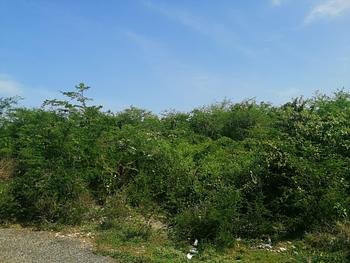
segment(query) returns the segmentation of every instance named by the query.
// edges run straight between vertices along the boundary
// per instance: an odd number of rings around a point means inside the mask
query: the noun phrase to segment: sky
[[[44,99],[60,98],[60,91],[72,90],[76,84],[83,82],[91,87],[88,96],[94,98],[94,102],[114,111],[118,111],[130,106],[140,107],[158,113],[165,110],[189,111],[194,108],[220,101],[226,98],[236,102],[252,98],[278,105],[300,95],[311,97],[317,91],[328,94],[343,88],[348,91],[350,84],[350,0],[130,0],[0,0],[0,97],[19,95],[23,98],[22,105],[30,107],[39,107]]]

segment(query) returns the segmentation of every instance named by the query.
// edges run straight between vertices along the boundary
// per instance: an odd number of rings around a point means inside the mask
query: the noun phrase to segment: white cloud
[[[270,0],[270,1],[272,5],[277,7],[278,6],[282,5],[285,1],[286,0]]]
[[[350,0],[327,0],[322,3],[315,6],[314,6],[304,20],[305,24],[308,24],[315,21],[315,20],[325,18],[332,18],[340,16],[344,14],[348,11],[350,10]]]
[[[22,90],[22,85],[18,82],[14,80],[7,75],[3,74],[0,74],[0,96],[12,96],[21,94]]]
[[[144,6],[157,13],[165,17],[170,20],[174,21],[187,28],[187,29],[202,35],[215,42],[223,46],[229,47],[234,49],[238,52],[244,55],[249,56],[253,55],[254,51],[245,45],[241,44],[239,37],[235,32],[234,28],[233,28],[216,20],[210,19],[207,17],[199,16],[192,13],[187,10],[177,8],[166,5],[157,5],[150,1],[143,1]]]
[[[231,30],[228,30],[225,26],[214,21],[209,21],[203,18],[192,14],[186,10],[180,10],[175,8],[171,8],[168,6],[162,5],[164,6],[153,4],[155,3],[148,1],[144,1],[144,5],[150,9],[168,18],[181,24],[189,29],[214,39],[225,39],[228,37],[232,37],[233,34]]]
[[[142,49],[146,50],[146,51],[150,49],[159,49],[163,48],[160,42],[156,40],[141,34],[135,32],[130,30],[123,30],[122,33],[131,41],[137,45]]]

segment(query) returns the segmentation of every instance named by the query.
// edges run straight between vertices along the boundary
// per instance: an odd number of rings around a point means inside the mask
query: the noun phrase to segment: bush
[[[188,209],[177,215],[174,220],[174,225],[177,236],[183,239],[188,238],[193,240],[198,239],[202,241],[214,241],[218,244],[224,245],[224,246],[232,244],[237,236],[240,226],[239,207],[240,209],[240,195],[238,191],[232,188],[224,188],[221,192],[214,194],[208,201],[193,208]]]
[[[33,171],[20,177],[16,177],[9,186],[8,194],[14,202],[4,204],[4,208],[11,212],[15,219],[23,223],[37,223],[54,222],[72,224],[79,223],[83,218],[84,213],[86,212],[80,201],[80,198],[84,192],[84,188],[80,179],[70,174],[61,173],[49,174],[39,171]]]
[[[67,99],[46,101],[41,109],[15,108],[15,99],[0,99],[0,220],[24,223],[56,223],[77,224],[100,206],[107,219],[105,227],[117,231],[120,238],[136,238],[147,239],[147,228],[143,221],[133,221],[130,226],[121,228],[128,206],[149,210],[160,211],[166,215],[176,236],[181,239],[196,238],[224,246],[230,245],[237,236],[257,238],[268,234],[276,239],[288,236],[302,236],[307,232],[349,220],[350,198],[350,168],[349,164],[350,132],[350,94],[342,91],[332,96],[317,96],[309,100],[298,99],[281,106],[245,101],[241,103],[225,102],[193,110],[188,113],[171,112],[159,117],[145,110],[132,107],[119,113],[103,112],[100,106],[89,106],[90,99],[84,96],[89,87],[81,83],[72,91],[62,93]],[[126,196],[121,204],[114,196]]]

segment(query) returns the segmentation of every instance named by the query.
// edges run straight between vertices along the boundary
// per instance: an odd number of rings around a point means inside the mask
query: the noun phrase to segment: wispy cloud
[[[183,109],[189,110],[192,106],[194,101],[200,101],[205,104],[222,99],[219,94],[225,94],[229,96],[233,94],[237,97],[239,92],[236,89],[232,90],[232,87],[241,87],[241,80],[237,80],[235,76],[228,76],[224,74],[212,71],[202,66],[175,55],[166,45],[157,39],[129,30],[123,30],[126,37],[139,48],[143,54],[143,58],[147,61],[149,73],[153,78],[154,83],[158,83],[163,88],[160,90],[156,89],[157,95],[164,93],[163,96],[172,97],[173,101],[180,100],[187,106]],[[160,108],[172,107],[176,107],[168,101]],[[155,92],[151,84],[149,92]],[[239,98],[245,98],[241,93]]]
[[[340,16],[344,14],[349,11],[350,11],[350,0],[327,0],[313,7],[305,18],[304,22],[305,24],[309,24],[315,21],[316,20],[324,18],[332,18]]]
[[[287,1],[285,0],[270,0],[271,4],[271,5],[276,7],[280,6]]]
[[[175,8],[171,8],[168,6],[155,4],[149,1],[143,1],[144,5],[150,9],[166,17],[171,20],[178,22],[189,29],[214,39],[225,39],[229,37],[232,37],[233,33],[231,32],[223,25],[214,21],[208,21],[208,20],[190,13],[189,11],[185,10],[179,10]]]
[[[0,74],[0,96],[11,96],[18,95],[22,93],[22,85],[17,81],[13,79],[9,76],[5,74]]]
[[[155,49],[159,48],[159,49],[163,48],[160,42],[150,38],[150,37],[145,36],[130,30],[122,30],[122,32],[127,38],[138,46],[142,49],[147,51],[149,49]]]
[[[143,1],[142,3],[148,8],[153,11],[163,16],[180,24],[190,30],[197,33],[202,35],[215,42],[221,45],[227,46],[234,49],[242,54],[250,56],[254,53],[250,48],[245,45],[241,45],[239,38],[232,27],[233,26],[228,26],[223,23],[201,16],[194,14],[190,11],[167,6],[157,4],[157,5],[150,1]]]

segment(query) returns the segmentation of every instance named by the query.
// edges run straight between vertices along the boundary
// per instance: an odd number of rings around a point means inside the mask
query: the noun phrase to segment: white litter
[[[193,256],[192,254],[188,253],[187,255],[187,259],[191,260]]]
[[[274,251],[279,252],[283,252],[287,251],[287,248],[281,247],[278,248]]]
[[[273,248],[271,244],[265,243],[263,243],[259,245],[258,248],[263,249],[272,249]]]
[[[192,247],[191,248],[189,252],[188,254],[187,252],[187,259],[191,260],[194,255],[198,253],[197,247],[198,245],[198,239],[195,239],[195,240]]]

